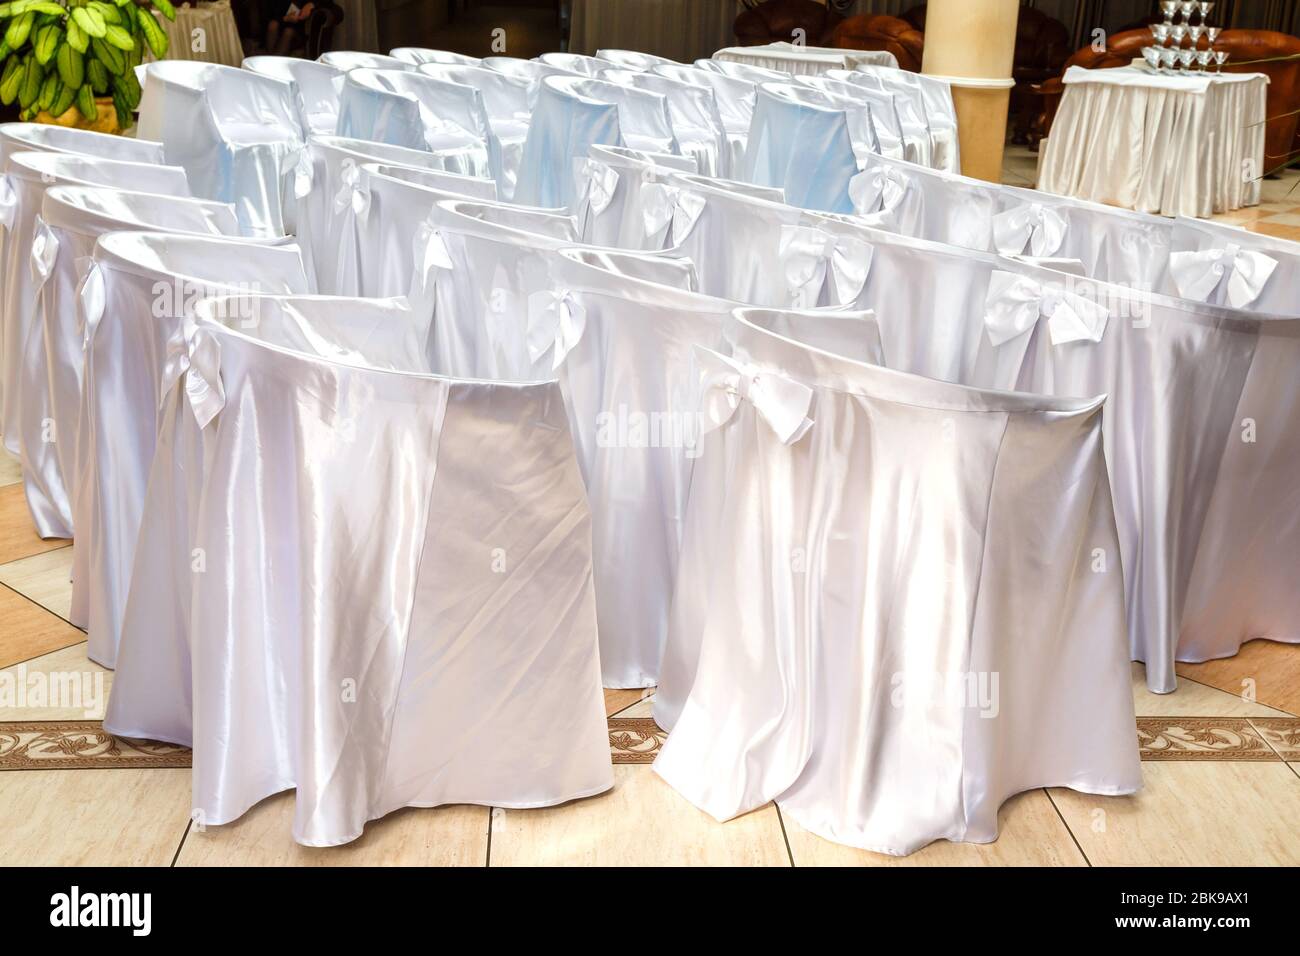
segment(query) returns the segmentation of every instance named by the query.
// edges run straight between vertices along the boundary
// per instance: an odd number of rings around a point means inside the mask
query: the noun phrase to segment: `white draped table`
[[[727,47],[713,54],[714,59],[747,64],[799,75],[816,75],[831,69],[854,69],[863,64],[898,67],[897,59],[887,51],[874,51],[804,46],[797,46],[789,42],[782,41],[759,46]]]
[[[239,67],[243,59],[242,45],[229,0],[216,0],[185,7],[176,6],[177,17],[174,22],[158,17],[169,39],[167,58],[210,62]]]
[[[1159,75],[1137,66],[1098,70],[1071,67],[1064,76],[1065,90],[1049,139],[1042,145],[1038,189],[1151,213],[1202,218],[1259,202],[1264,158],[1267,76],[1260,74]]]

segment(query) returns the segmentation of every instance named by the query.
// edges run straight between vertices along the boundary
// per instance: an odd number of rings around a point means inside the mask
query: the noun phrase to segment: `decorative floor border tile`
[[[188,768],[192,765],[190,749],[168,743],[120,737],[104,732],[101,721],[31,721],[0,723],[0,770],[61,769],[157,769]]]
[[[1283,718],[1258,717],[1249,719],[1251,723],[1272,749],[1276,751],[1284,761],[1300,761],[1300,718],[1288,717]]]
[[[652,718],[625,718],[613,717],[608,719],[611,759],[614,764],[651,764],[666,741],[667,732],[658,727]]]
[[[1137,727],[1141,758],[1145,761],[1277,761],[1281,759],[1247,718],[1188,717],[1138,717]]]

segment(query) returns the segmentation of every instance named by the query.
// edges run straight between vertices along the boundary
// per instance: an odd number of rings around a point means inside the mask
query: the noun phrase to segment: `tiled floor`
[[[1056,789],[1035,789],[1007,801],[1000,813],[1000,838],[988,845],[935,843],[904,859],[839,846],[804,831],[774,804],[722,825],[677,796],[647,765],[661,734],[651,723],[648,692],[606,691],[617,785],[605,795],[543,810],[521,811],[462,806],[400,811],[369,825],[362,837],[345,848],[302,848],[291,840],[292,793],[266,799],[233,825],[203,829],[189,822],[188,753],[177,748],[115,741],[98,727],[113,675],[86,660],[84,634],[69,624],[71,550],[67,541],[40,541],[31,530],[15,464],[0,451],[0,690],[24,680],[35,686],[54,686],[48,675],[77,678],[78,700],[0,699],[0,864],[273,865],[675,865],[1048,866],[1300,864],[1300,648],[1257,640],[1232,659],[1178,667],[1180,687],[1173,695],[1156,696],[1145,690],[1142,665],[1132,665],[1145,788],[1135,796],[1105,798]],[[1231,218],[1247,226],[1300,240],[1300,173],[1264,183],[1266,204]],[[1006,163],[1006,181],[1031,184],[1036,156],[1012,148]]]

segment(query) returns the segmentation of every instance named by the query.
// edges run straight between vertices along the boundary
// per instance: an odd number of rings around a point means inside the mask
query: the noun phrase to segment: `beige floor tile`
[[[603,689],[607,717],[612,716],[640,700],[644,692],[642,689]]]
[[[1300,779],[1283,763],[1211,762],[1147,762],[1143,764],[1144,789],[1134,796],[1105,798],[1054,789],[1050,794],[1092,865],[1209,866],[1300,865]]]
[[[1007,801],[999,811],[999,839],[991,844],[953,843],[942,839],[906,857],[894,857],[833,843],[805,830],[787,814],[782,815],[791,853],[797,866],[1085,866],[1086,862],[1044,791],[1038,789],[1020,794]]]
[[[644,696],[626,708],[616,713],[619,718],[647,718],[652,717],[653,701],[653,689]]]
[[[51,612],[7,587],[0,585],[0,667],[39,657],[52,651],[85,641],[85,634]]]
[[[20,462],[6,450],[0,447],[0,486],[15,484],[22,481],[21,467]]]
[[[1274,222],[1271,218],[1249,224],[1247,228],[1253,231],[1272,236],[1293,241],[1300,241],[1300,226]]]
[[[1283,711],[1243,699],[1238,695],[1203,684],[1184,676],[1179,680],[1177,689],[1172,694],[1154,694],[1146,688],[1144,664],[1132,662],[1132,669],[1135,710],[1138,717],[1152,716],[1227,717],[1275,717],[1288,716]]]
[[[0,673],[9,674],[17,686],[20,678],[27,689],[23,706],[7,706],[9,701],[0,699],[0,721],[60,720],[102,720],[114,674],[86,658],[86,642],[79,643],[22,663],[6,667]],[[46,676],[38,685],[46,689],[43,701],[35,698],[31,689],[38,674]]]
[[[65,539],[42,539],[37,535],[31,520],[22,485],[18,483],[0,486],[0,565],[28,556],[68,546],[70,542]]]
[[[1194,664],[1178,663],[1176,667],[1177,674],[1237,695],[1250,691],[1257,702],[1300,717],[1300,645],[1261,640],[1245,643],[1234,657]]]
[[[302,846],[294,842],[291,834],[295,794],[289,791],[264,800],[238,820],[225,826],[189,830],[176,863],[180,866],[483,866],[487,859],[488,807],[452,806],[429,809],[405,808],[368,824],[360,838],[344,846],[323,848]]]
[[[0,772],[0,807],[4,807],[3,835],[0,839],[0,866],[30,865],[43,866],[168,866],[172,861],[189,819],[190,771],[178,769],[160,770],[24,770]]]
[[[775,807],[770,805],[722,825],[686,801],[646,766],[614,766],[615,786],[613,792],[558,807],[533,810],[494,810],[490,865],[709,866],[789,866],[789,859]]]
[[[64,547],[23,558],[0,566],[0,582],[36,602],[65,620],[70,618],[72,547]]]

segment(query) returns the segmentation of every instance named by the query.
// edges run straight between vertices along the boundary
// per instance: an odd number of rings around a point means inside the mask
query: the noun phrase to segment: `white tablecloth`
[[[860,64],[880,65],[897,68],[897,59],[887,51],[868,51],[805,46],[798,47],[788,42],[776,42],[767,45],[744,47],[726,47],[713,54],[714,59],[736,62],[802,75],[823,73],[831,69],[855,69]]]
[[[173,22],[157,17],[169,38],[168,58],[211,62],[237,67],[241,65],[244,54],[229,0],[216,0],[187,7],[177,6],[177,19]]]
[[[598,49],[628,49],[651,53],[687,63],[711,55],[713,51],[734,41],[733,21],[744,8],[738,3],[725,0],[572,0],[570,47],[572,52],[594,55]]]
[[[1039,189],[1152,213],[1201,217],[1258,203],[1263,169],[1267,76],[1261,74],[1161,75],[1135,66],[1093,71],[1073,67],[1066,73],[1063,98],[1040,161]]]
[[[332,49],[379,53],[379,46],[376,0],[337,0],[344,11],[344,18],[333,33]]]

